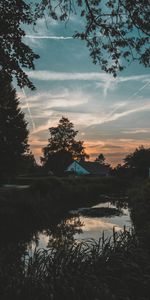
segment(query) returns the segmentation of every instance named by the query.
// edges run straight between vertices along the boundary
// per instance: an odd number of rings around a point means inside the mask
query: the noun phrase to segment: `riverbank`
[[[16,188],[0,188],[0,217],[7,214],[9,215],[18,217],[27,214],[29,221],[30,216],[37,218],[43,215],[45,218],[46,214],[55,216],[67,211],[70,209],[74,209],[82,207],[92,206],[101,201],[102,202],[108,201],[108,197],[113,195],[117,193],[117,197],[124,195],[126,188],[127,184],[128,183],[113,177],[107,178],[62,178],[52,177],[48,179],[41,179],[35,180],[30,182],[29,188],[24,188],[20,189]]]
[[[92,180],[83,178],[79,180],[67,178],[63,180],[59,178],[53,178],[53,182],[42,181],[38,181],[31,185],[29,189],[8,191],[1,189],[0,198],[1,245],[0,250],[0,280],[2,283],[0,291],[3,300],[39,300],[48,299],[57,300],[68,299],[86,299],[91,300],[95,299],[114,300],[149,300],[150,273],[149,234],[150,223],[149,219],[150,207],[150,181],[148,180],[139,185],[139,183],[128,190],[128,197],[126,191],[125,184],[121,184],[125,187],[120,189],[119,180],[110,178]],[[124,232],[119,234],[114,231],[112,239],[107,238],[103,235],[99,242],[94,240],[80,242],[74,240],[74,235],[79,232],[81,227],[80,220],[76,219],[73,223],[66,220],[59,222],[65,217],[67,209],[73,209],[91,206],[101,202],[107,202],[110,197],[117,195],[118,190],[118,198],[115,200],[128,201],[135,229],[135,232],[124,230]],[[47,234],[48,248],[43,250],[41,244],[41,248],[37,251],[36,244],[39,237],[37,233],[41,230],[45,229],[45,238]],[[108,208],[98,209],[98,213],[108,213]],[[95,208],[91,210],[92,214],[96,215]],[[30,240],[35,241],[35,248]],[[107,189],[107,196],[103,195]],[[87,208],[86,214],[90,212]],[[126,195],[125,200],[123,195]]]
[[[146,253],[140,248],[134,232],[129,232],[125,231],[118,235],[114,232],[112,241],[102,238],[97,242],[94,241],[81,243],[74,243],[52,244],[48,250],[36,250],[31,257],[26,254],[21,264],[9,265],[9,262],[6,263],[3,270],[0,274],[2,299],[17,300],[34,300],[53,299],[57,300],[68,299],[84,299],[91,300],[95,299],[112,300],[122,300],[126,299],[131,300],[149,300],[149,276],[150,262]]]
[[[129,190],[129,205],[131,212],[131,217],[133,221],[136,232],[137,235],[143,247],[148,249],[150,252],[150,179],[143,181],[140,185],[136,185],[132,187],[133,188]]]

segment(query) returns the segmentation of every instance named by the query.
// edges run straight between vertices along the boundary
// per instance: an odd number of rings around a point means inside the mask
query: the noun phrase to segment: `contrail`
[[[45,36],[47,35],[43,36],[29,35],[25,35],[25,38],[40,39],[45,39],[60,40],[69,40],[74,38],[70,36],[65,37],[63,36]]]
[[[150,85],[150,79],[148,82],[141,87],[138,91],[134,93],[130,96],[126,99],[128,100],[132,98],[132,97],[138,95],[143,89],[149,85]]]
[[[33,132],[36,128],[33,118],[31,112],[28,100],[27,101],[27,96],[25,92],[24,88],[22,88],[22,91],[25,97],[25,99],[27,107],[28,112],[31,122],[33,130]]]
[[[150,85],[150,79],[148,82],[141,87],[138,91],[134,93],[125,100],[129,100],[133,98],[131,97],[138,95],[143,89],[149,85]],[[117,112],[120,107],[118,107],[114,109],[107,117],[107,118],[112,116],[115,112]]]

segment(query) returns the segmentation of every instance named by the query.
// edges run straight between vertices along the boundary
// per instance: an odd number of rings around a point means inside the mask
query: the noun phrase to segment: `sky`
[[[90,160],[94,160],[100,153],[104,154],[107,162],[111,163],[114,166],[119,163],[123,163],[123,158],[129,153],[133,152],[137,146],[143,145],[150,148],[150,77],[149,70],[140,65],[133,63],[127,66],[126,70],[120,73],[115,80],[112,75],[107,74],[101,70],[100,66],[93,64],[89,55],[89,51],[84,41],[73,39],[72,36],[76,30],[81,29],[83,25],[81,20],[75,16],[72,16],[67,24],[59,23],[53,20],[47,19],[40,19],[35,28],[29,27],[26,31],[26,35],[24,40],[34,51],[40,55],[40,59],[36,60],[34,72],[27,70],[29,77],[37,87],[34,92],[28,89],[18,90],[22,110],[24,111],[30,133],[29,141],[31,149],[39,163],[42,154],[41,149],[47,145],[49,136],[48,128],[57,125],[63,115],[73,122],[75,129],[79,131],[76,139],[83,140],[86,151],[90,156]]]

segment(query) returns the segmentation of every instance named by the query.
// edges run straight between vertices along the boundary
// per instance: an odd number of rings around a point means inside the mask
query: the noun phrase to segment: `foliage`
[[[99,164],[104,164],[105,162],[105,158],[103,154],[101,154],[103,153],[99,154],[95,161],[101,163]]]
[[[144,178],[148,177],[148,173],[150,165],[150,148],[145,148],[142,146],[138,147],[140,148],[136,148],[134,152],[130,154],[125,157],[124,162],[125,162],[124,167],[129,169],[132,170],[132,174],[135,176],[144,177]]]
[[[131,216],[133,221],[136,232],[143,247],[149,250],[150,250],[150,238],[149,240],[150,234],[150,221],[149,217],[150,213],[150,180],[148,179],[142,182],[135,182],[131,189],[130,187],[129,194],[129,204],[131,212]]]
[[[147,253],[142,251],[139,246],[137,239],[134,233],[124,232],[120,234],[114,233],[113,240],[105,239],[104,235],[98,242],[93,240],[88,242],[78,243],[73,243],[51,244],[50,248],[46,250],[35,250],[32,256],[27,252],[21,265],[15,264],[11,265],[10,260],[0,266],[3,266],[3,272],[0,272],[0,279],[3,284],[1,286],[1,294],[4,299],[40,300],[45,299],[53,299],[57,300],[66,299],[84,299],[91,300],[95,299],[114,300],[122,300],[126,299],[131,300],[145,300],[149,299],[149,284],[150,276],[149,271],[150,265]],[[1,257],[5,257],[1,249],[2,254]],[[7,274],[13,274],[13,276],[7,276]]]
[[[1,0],[0,3],[0,62],[0,66],[1,72],[0,76],[7,74],[12,81],[13,76],[15,76],[20,87],[28,86],[29,88],[34,89],[34,85],[29,79],[23,68],[27,68],[34,69],[34,60],[38,58],[39,56],[33,52],[29,46],[24,43],[23,39],[25,35],[25,31],[23,28],[23,26],[32,24],[34,19],[33,14],[31,8],[31,4],[27,3],[27,1],[19,0],[21,1],[11,0]]]
[[[22,161],[22,165],[20,169],[20,172],[24,174],[36,174],[36,173],[38,170],[38,165],[37,167],[36,161],[33,154],[31,153],[33,152],[28,152],[30,153],[26,153],[23,157]]]
[[[38,177],[31,178],[19,178],[16,183],[23,185],[28,184],[31,188],[22,189],[0,188],[0,220],[7,219],[10,227],[13,222],[18,224],[24,220],[29,224],[39,224],[40,222],[44,223],[44,229],[46,222],[51,220],[53,217],[56,219],[64,214],[68,213],[68,211],[80,208],[93,206],[101,202],[102,203],[110,201],[116,198],[114,195],[117,193],[117,201],[120,197],[120,203],[123,203],[124,199],[122,199],[125,194],[127,183],[117,178],[62,178],[58,177],[36,178]],[[15,227],[21,227],[19,225]]]
[[[150,9],[148,0],[103,0],[105,1],[99,0],[94,1],[92,0],[68,0],[58,1],[41,0],[37,5],[36,14],[37,12],[37,17],[42,17],[46,11],[50,17],[55,20],[68,21],[71,15],[76,15],[83,19],[83,26],[86,25],[82,32],[75,32],[74,37],[86,41],[90,52],[90,55],[94,63],[99,63],[102,69],[103,70],[116,76],[118,71],[124,70],[125,66],[133,61],[137,61],[146,67],[150,67],[150,55],[149,42],[150,30],[149,17]]]
[[[150,162],[150,148],[144,148],[144,146],[139,146],[139,148],[136,148],[134,152],[127,155],[123,160],[124,160],[124,164],[118,164],[112,171],[112,175],[114,175],[120,178],[125,179],[131,180],[138,178],[148,178],[149,174]]]
[[[48,195],[46,194],[52,195],[54,196],[58,189],[60,191],[61,187],[62,189],[62,184],[61,180],[60,180],[56,177],[51,177],[48,179],[37,179],[32,183],[30,187],[31,191],[40,193],[42,197],[43,196]]]
[[[25,34],[25,27],[29,25],[35,25],[37,19],[44,17],[46,14],[55,20],[63,21],[67,22],[71,15],[78,15],[86,26],[82,32],[75,32],[74,37],[86,41],[93,62],[100,64],[102,70],[111,73],[116,76],[118,71],[124,70],[125,66],[133,61],[137,61],[147,67],[149,67],[150,63],[149,37],[150,33],[149,16],[149,0],[103,0],[61,0],[54,1],[52,0],[35,0],[36,6],[34,10],[34,4],[26,0],[0,0],[0,65],[2,72],[8,74],[11,80],[14,75],[20,87],[28,86],[29,88],[34,89],[34,85],[29,79],[23,68],[27,68],[34,69],[34,62],[39,56],[33,52],[31,48],[23,41]]]
[[[48,170],[54,172],[54,174],[61,175],[69,164],[75,159],[86,159],[84,158],[88,156],[87,155],[84,150],[83,141],[76,141],[75,138],[78,132],[78,131],[74,130],[74,127],[73,123],[68,120],[68,118],[62,117],[59,121],[58,126],[49,128],[50,136],[49,143],[43,150],[44,157],[41,158],[44,167]]]
[[[28,135],[27,124],[24,118],[24,114],[19,107],[19,101],[17,98],[15,89],[11,86],[10,82],[7,78],[3,77],[0,82],[0,176],[3,177],[10,178],[16,174],[21,166],[23,159],[23,155],[27,152],[29,147],[27,142],[28,140]]]
[[[115,168],[111,170],[111,174],[114,176],[118,176],[116,177],[123,179],[128,179],[128,181],[129,181],[131,177],[131,173],[129,168],[125,168],[124,165],[118,164]]]

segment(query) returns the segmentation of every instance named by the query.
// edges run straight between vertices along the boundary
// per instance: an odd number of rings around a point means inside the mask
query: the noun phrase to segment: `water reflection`
[[[127,227],[131,226],[130,214],[127,208],[122,208],[110,203],[102,203],[95,206],[90,209],[111,208],[109,209],[115,208],[113,216],[108,216],[99,217],[81,215],[83,210],[82,208],[71,214],[68,213],[68,216],[59,216],[59,218],[53,218],[49,216],[48,218],[38,222],[31,222],[27,223],[26,218],[18,220],[1,220],[0,232],[1,236],[0,245],[0,264],[6,269],[10,270],[12,264],[18,266],[18,269],[22,267],[22,259],[27,250],[30,256],[38,248],[57,247],[67,243],[71,244],[76,239],[80,241],[82,239],[98,239],[104,233],[106,238],[112,235],[113,226],[117,230],[122,230],[124,225]],[[116,214],[118,208],[121,209],[122,214],[116,215]],[[6,270],[6,274],[10,271]]]
[[[30,254],[36,250],[34,249],[45,248],[55,247],[57,248],[62,245],[65,244],[71,244],[74,242],[76,235],[78,235],[82,234],[82,226],[84,226],[79,217],[70,217],[69,219],[67,218],[64,219],[53,227],[50,227],[45,230],[37,232],[36,233],[33,237],[27,248],[28,248]]]
[[[127,228],[132,226],[130,218],[130,214],[128,208],[124,205],[117,205],[116,205],[109,202],[105,203],[101,203],[88,209],[88,216],[84,215],[88,208],[81,208],[75,211],[70,211],[68,217],[63,220],[54,227],[38,233],[38,243],[31,246],[35,249],[35,247],[41,248],[45,248],[53,246],[56,246],[68,243],[72,243],[75,239],[79,240],[86,239],[94,239],[98,240],[102,236],[104,231],[105,238],[112,236],[113,228],[117,231],[122,231],[125,225]],[[99,214],[101,209],[103,215],[105,211],[104,208],[110,209],[110,215],[106,210],[106,216],[100,217],[95,217],[89,213],[89,209],[90,210],[95,213],[95,209],[97,209]]]
[[[113,234],[112,233],[114,227],[116,231],[123,230],[124,226],[128,227],[132,227],[129,210],[128,209],[126,203],[123,203],[123,205],[118,202],[117,204],[109,202],[105,202],[107,203],[100,203],[92,207],[89,211],[84,209],[80,209],[70,213],[78,214],[80,215],[80,219],[81,221],[84,225],[82,229],[82,233],[80,235],[76,234],[75,237],[77,239],[87,239],[91,238],[98,239],[103,233],[104,231],[105,237],[109,237]],[[97,214],[101,214],[101,210],[102,212],[102,217],[97,217]],[[98,213],[94,213],[97,208]],[[111,212],[108,214],[109,210]],[[86,211],[87,213],[88,211],[87,216],[86,215]],[[105,211],[106,215],[104,216]],[[92,213],[89,212],[91,211]]]

